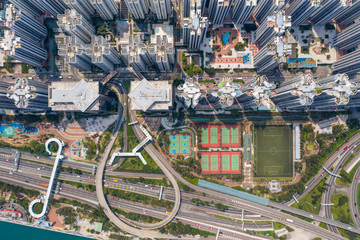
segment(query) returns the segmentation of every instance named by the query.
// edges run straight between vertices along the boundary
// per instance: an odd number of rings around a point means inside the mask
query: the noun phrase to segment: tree
[[[101,25],[102,26],[99,26],[97,30],[97,34],[100,35],[104,36],[107,35],[108,31],[108,30],[105,26]]]
[[[49,145],[49,150],[53,153],[57,153],[58,149],[58,144],[55,142],[51,142]]]
[[[215,68],[211,67],[209,68],[205,68],[205,72],[210,75],[213,74],[215,74]]]

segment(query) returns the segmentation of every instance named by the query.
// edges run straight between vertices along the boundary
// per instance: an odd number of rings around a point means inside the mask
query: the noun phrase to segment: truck
[[[166,214],[170,215],[172,213],[169,211],[167,211]]]
[[[42,182],[41,185],[47,187],[48,187],[48,184]]]
[[[286,218],[284,219],[289,222],[293,222],[293,220]]]
[[[115,180],[112,181],[117,182],[119,181],[115,179]]]

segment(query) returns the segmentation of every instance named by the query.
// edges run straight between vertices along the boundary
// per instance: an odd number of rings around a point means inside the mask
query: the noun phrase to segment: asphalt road
[[[280,210],[285,210],[299,215],[313,218],[315,221],[319,221],[335,225],[342,228],[359,233],[360,233],[360,229],[352,227],[342,223],[320,217],[321,216],[312,215],[306,212],[283,205],[279,204],[272,204],[267,207],[248,201],[215,191],[194,185],[183,179],[181,175],[175,171],[167,161],[157,150],[152,144],[147,144],[145,149],[156,162],[161,162],[179,181],[200,193],[204,193],[209,196],[220,197],[224,199],[224,204],[231,206],[243,208],[246,210],[284,223],[290,225],[309,231],[320,237],[328,239],[345,239],[338,235],[329,231],[297,218],[279,211]],[[134,125],[133,128],[135,133],[139,139],[142,139],[142,135],[138,125]],[[133,112],[130,115],[130,121],[134,121],[136,118]],[[293,219],[292,223],[287,222],[286,219]]]
[[[359,210],[358,205],[357,207],[358,201],[357,196],[357,192],[360,176],[360,168],[358,168],[354,176],[354,178],[350,187],[350,195],[349,197],[350,211],[354,222],[357,227],[360,227]]]
[[[357,133],[351,138],[346,142],[339,147],[339,150],[332,154],[323,164],[328,170],[336,163],[341,161],[342,163],[347,160],[344,160],[344,153],[347,157],[350,153],[351,156],[351,152],[356,146],[360,146],[360,133]],[[297,194],[294,196],[298,199],[300,199],[303,197],[312,190],[316,186],[320,183],[323,178],[325,174],[323,174],[324,170],[323,169],[317,173],[305,186],[305,190],[304,191],[301,195]],[[295,200],[293,199],[285,204],[289,206],[295,202]],[[347,145],[350,148],[347,150],[343,150]]]
[[[99,203],[104,208],[104,212],[115,225],[127,232],[136,236],[144,237],[161,238],[163,234],[156,232],[138,229],[129,225],[117,217],[111,210],[105,198],[103,190],[103,176],[106,163],[112,147],[115,141],[122,122],[123,121],[124,113],[127,110],[122,109],[122,113],[120,115],[122,104],[119,104],[119,115],[114,129],[111,136],[108,144],[100,160],[96,176],[96,191]],[[145,229],[156,229],[166,225],[174,218],[178,211],[180,207],[181,199],[180,190],[177,184],[176,180],[164,166],[160,164],[158,164],[160,168],[168,178],[173,185],[175,193],[175,203],[173,208],[171,214],[166,217],[161,221],[157,223],[151,224],[136,224],[136,226]],[[122,94],[119,92],[125,92],[122,88],[117,85],[114,85],[117,87],[113,88],[121,100]],[[123,99],[123,105],[127,99]]]
[[[241,238],[243,233],[240,229],[240,224],[236,222],[222,219],[218,219],[214,217],[208,217],[194,212],[190,214],[181,212],[174,221],[181,221],[189,224],[196,228],[200,228],[212,232],[216,232],[217,228],[221,228],[223,232],[223,236],[236,236],[240,239],[248,239],[246,238]],[[120,208],[132,212],[153,216],[161,219],[166,216],[166,209],[148,206],[124,200],[109,196],[105,196],[111,207]],[[15,172],[10,176],[7,170],[0,169],[0,180],[3,181],[25,187],[34,189],[45,192],[47,188],[41,185],[44,180],[37,176],[29,176],[22,173]],[[68,198],[84,202],[94,207],[98,207],[98,203],[96,194],[91,192],[86,191],[67,184],[62,184],[59,196]],[[245,223],[244,228],[247,229],[266,230],[271,227],[271,223]],[[130,224],[136,224],[137,222],[122,218],[122,220]],[[255,236],[249,239],[264,239]]]
[[[350,157],[356,148],[355,144],[346,150],[342,150],[345,148],[343,148],[338,151],[343,151],[343,153],[338,157],[336,161],[332,166],[333,168],[332,173],[339,175],[342,168],[347,159]],[[335,183],[336,177],[330,174],[326,182],[329,185],[326,192],[324,193],[325,195],[325,203],[327,204],[331,203],[331,197],[335,191],[336,185]],[[330,219],[333,218],[332,213],[331,207],[330,205],[326,205],[324,206],[325,212],[325,216]],[[328,226],[331,231],[339,234],[338,230],[335,226],[329,225]],[[324,175],[327,174],[324,170]]]

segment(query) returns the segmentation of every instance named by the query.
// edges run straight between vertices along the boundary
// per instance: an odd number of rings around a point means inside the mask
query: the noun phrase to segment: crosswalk
[[[138,192],[138,187],[134,187],[123,184],[115,183],[105,183],[104,186],[110,188],[118,189],[132,192]]]

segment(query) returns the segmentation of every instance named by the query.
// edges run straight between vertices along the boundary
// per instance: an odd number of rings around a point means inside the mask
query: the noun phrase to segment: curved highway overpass
[[[309,213],[280,204],[271,204],[267,207],[258,204],[212,190],[203,188],[192,184],[187,181],[176,171],[172,167],[158,150],[151,144],[147,145],[145,149],[154,160],[156,163],[161,162],[171,173],[174,176],[182,183],[192,188],[199,193],[204,193],[211,196],[223,198],[226,205],[243,208],[245,210],[265,216],[278,221],[282,219],[283,220],[287,218],[293,220],[293,223],[285,222],[284,223],[298,227],[314,233],[321,237],[328,239],[345,239],[337,234],[300,219],[279,211],[280,210],[285,210],[302,216],[311,217],[316,221],[318,221],[326,223],[355,232],[360,234],[360,229],[338,222],[315,215],[314,216]],[[138,139],[142,138],[140,129],[134,129],[135,134],[137,135]],[[134,112],[132,112],[130,121],[134,121],[136,117]],[[139,127],[136,124],[133,128]]]
[[[164,235],[157,232],[144,230],[139,230],[139,229],[129,225],[119,218],[112,212],[110,207],[105,197],[103,190],[103,176],[105,168],[106,162],[110,153],[112,146],[116,139],[121,125],[126,115],[126,109],[122,109],[122,104],[119,104],[118,114],[119,113],[116,125],[113,131],[108,144],[103,154],[97,169],[96,178],[96,191],[99,203],[104,209],[105,213],[114,224],[123,230],[131,234],[142,237],[149,237],[151,238],[168,237]],[[148,224],[136,223],[136,227],[139,227],[145,229],[156,229],[166,225],[174,218],[178,211],[180,207],[181,197],[179,188],[176,180],[171,174],[165,167],[163,164],[158,165],[171,182],[174,187],[175,193],[175,202],[174,207],[170,215],[169,215],[164,219],[160,222],[153,224]],[[120,101],[121,97],[120,89],[116,88],[113,88],[117,94]],[[123,96],[123,104],[127,101],[125,93]],[[121,89],[123,92],[125,90]]]

